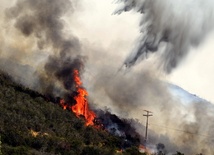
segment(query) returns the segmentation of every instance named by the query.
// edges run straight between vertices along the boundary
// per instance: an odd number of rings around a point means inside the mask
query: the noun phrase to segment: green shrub
[[[2,150],[2,154],[7,155],[28,155],[29,149],[28,148],[24,146],[20,146],[14,147],[6,145],[3,145]]]
[[[33,154],[37,155],[46,154],[78,155],[82,154],[87,155],[94,155],[98,154],[107,155],[113,155],[120,147],[122,142],[120,138],[111,135],[105,131],[91,127],[86,127],[84,120],[76,117],[75,114],[68,110],[64,110],[57,104],[46,101],[46,98],[41,95],[18,84],[16,84],[7,76],[0,74],[0,128],[2,147],[2,155],[18,155]],[[135,151],[133,149],[127,150],[127,154],[130,151]],[[34,136],[32,132],[38,133]]]

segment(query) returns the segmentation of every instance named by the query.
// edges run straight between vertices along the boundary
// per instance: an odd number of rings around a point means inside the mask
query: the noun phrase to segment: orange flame
[[[142,145],[139,146],[139,151],[142,153],[148,153],[146,154],[151,155],[150,152],[150,151],[146,146]]]
[[[73,72],[74,76],[74,80],[77,88],[81,86],[82,84],[79,74],[78,70],[75,69]]]
[[[64,110],[67,109],[67,106],[64,100],[62,98],[60,101],[60,104]]]
[[[88,105],[88,101],[86,97],[88,96],[88,94],[86,90],[82,87],[82,83],[80,78],[78,70],[74,70],[73,74],[74,78],[75,84],[77,91],[78,95],[73,98],[76,100],[76,104],[71,107],[72,111],[76,114],[77,117],[82,116],[86,119],[86,126],[90,125],[94,125],[94,122],[93,122],[96,116],[94,112],[89,109]],[[67,109],[67,105],[64,100],[60,100],[60,105],[64,108],[62,109]]]

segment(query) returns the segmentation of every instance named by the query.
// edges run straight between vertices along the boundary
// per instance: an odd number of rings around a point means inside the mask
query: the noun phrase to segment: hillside
[[[4,155],[52,155],[56,154],[67,155],[108,155],[121,154],[116,151],[121,149],[123,141],[120,137],[113,136],[104,130],[93,128],[95,127],[85,126],[84,120],[78,118],[71,112],[67,110],[63,110],[59,105],[49,101],[41,95],[33,91],[23,87],[15,83],[6,75],[0,73],[0,117],[1,153]],[[136,155],[139,154],[137,147],[133,146],[126,149],[123,154],[132,154]]]

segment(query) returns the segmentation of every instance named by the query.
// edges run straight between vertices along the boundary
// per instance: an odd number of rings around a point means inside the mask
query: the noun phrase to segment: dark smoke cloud
[[[48,59],[39,67],[41,68],[36,68],[37,73],[33,74],[38,76],[38,81],[36,82],[37,88],[41,93],[48,94],[61,95],[69,92],[74,90],[73,70],[77,68],[80,72],[83,67],[83,61],[84,57],[80,56],[81,54],[81,44],[78,39],[78,38],[73,35],[69,35],[64,32],[64,26],[63,17],[66,13],[72,16],[72,14],[75,10],[75,1],[63,0],[36,0],[38,1],[30,0],[18,0],[14,6],[6,10],[6,19],[12,24],[13,24],[12,28],[15,28],[24,39],[28,40],[32,40],[32,48],[26,50],[32,50],[27,52],[30,57],[35,50],[38,55],[45,52],[44,56]],[[19,40],[20,44],[22,44],[22,40]],[[27,56],[23,53],[23,57]],[[36,59],[32,60],[36,62]]]
[[[171,72],[171,70],[177,66],[180,62],[187,54],[189,50],[193,47],[197,47],[207,34],[213,29],[214,23],[214,14],[213,9],[214,5],[213,1],[209,0],[204,1],[200,0],[196,1],[190,0],[183,1],[179,0],[173,1],[175,0],[121,0],[120,3],[123,3],[123,6],[116,11],[116,14],[120,14],[121,12],[133,10],[142,13],[142,19],[140,25],[142,35],[138,40],[136,47],[133,50],[131,54],[127,58],[124,63],[126,67],[130,67],[137,63],[144,58],[150,53],[158,52],[161,59],[160,62],[162,68],[167,72]]]

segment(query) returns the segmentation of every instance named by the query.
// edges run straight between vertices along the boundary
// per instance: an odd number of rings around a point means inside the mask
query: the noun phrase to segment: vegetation
[[[51,155],[55,154],[66,155],[110,155],[119,154],[116,150],[120,150],[122,141],[119,137],[112,136],[108,132],[88,126],[86,127],[83,120],[78,118],[71,112],[63,109],[58,105],[48,101],[41,95],[13,82],[7,75],[0,74],[0,121],[1,149],[0,154],[7,155]],[[127,155],[136,153],[140,154],[136,148],[129,148],[125,151]]]
[[[86,126],[84,120],[76,117],[72,112],[62,109],[60,106],[49,101],[40,94],[13,82],[10,77],[0,72],[0,155],[73,155],[121,155],[119,154],[128,155],[146,155],[146,153],[140,153],[137,146],[132,146],[126,149],[121,152],[122,140],[120,137],[113,136],[104,130],[98,129],[94,127]],[[182,152],[178,152],[174,155],[184,155]],[[161,152],[156,155],[164,155]]]

